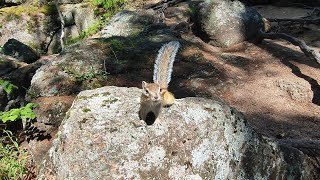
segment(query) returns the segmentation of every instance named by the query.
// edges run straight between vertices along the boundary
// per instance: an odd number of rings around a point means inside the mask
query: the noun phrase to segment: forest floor
[[[299,48],[281,40],[265,40],[259,45],[247,44],[243,45],[237,50],[230,53],[242,58],[237,61],[222,63],[228,73],[228,77],[237,77],[226,81],[234,82],[219,88],[219,97],[244,114],[257,131],[267,136],[282,139],[320,140],[320,65],[306,57]],[[313,25],[297,25],[285,23],[282,27],[286,33],[298,38],[305,40],[308,45],[320,51],[320,26]],[[308,9],[285,7],[260,6],[256,8],[265,18],[290,18],[294,19],[304,17],[311,13],[313,9]],[[209,54],[208,59],[211,59]]]

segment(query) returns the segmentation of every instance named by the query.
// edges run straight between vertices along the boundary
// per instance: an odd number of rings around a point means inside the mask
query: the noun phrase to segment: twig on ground
[[[301,40],[284,33],[265,33],[261,29],[259,34],[261,38],[266,39],[282,39],[287,41],[294,45],[299,47],[304,54],[309,58],[316,61],[316,62],[320,64],[320,53],[306,45],[305,41]]]

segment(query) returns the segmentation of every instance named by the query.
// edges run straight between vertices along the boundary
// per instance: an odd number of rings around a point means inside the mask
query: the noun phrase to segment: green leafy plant
[[[48,3],[44,5],[41,9],[41,13],[42,12],[47,15],[53,15],[57,13],[57,8],[53,2],[48,2]]]
[[[91,26],[87,29],[81,32],[79,36],[69,39],[66,41],[66,45],[70,45],[75,43],[92,35],[98,31],[101,27],[101,25],[99,21],[98,23],[96,23]]]
[[[20,148],[17,142],[17,140],[13,135],[11,131],[5,130],[4,131],[4,136],[1,136],[0,139],[0,179],[22,179],[24,175],[28,174],[27,164],[28,162],[29,157],[30,157],[28,152]]]
[[[93,0],[93,4],[99,6],[101,6],[106,9],[111,10],[116,10],[122,7],[126,2],[126,0]]]
[[[80,73],[72,69],[68,68],[63,68],[63,71],[70,75],[73,79],[74,81],[78,83],[82,83],[84,81],[91,81],[93,78],[100,77],[104,79],[106,79],[108,73],[104,71],[94,71],[93,68],[90,72],[84,73]]]
[[[9,81],[3,80],[0,79],[0,86],[2,86],[4,90],[5,90],[7,94],[10,94],[13,89],[18,89],[18,87],[10,83]]]
[[[2,112],[0,112],[0,119],[1,119],[3,123],[5,123],[9,121],[13,121],[20,120],[26,121],[28,119],[35,119],[36,117],[35,112],[34,114],[33,109],[37,107],[39,105],[32,103],[28,103],[27,105],[20,108],[15,108],[8,111]]]
[[[95,11],[97,15],[102,15],[102,22],[106,22],[108,19],[121,10],[122,10],[127,2],[127,0],[93,0],[93,4],[97,7]]]
[[[4,125],[4,129],[2,126],[0,129],[0,179],[23,179],[24,175],[28,175],[27,163],[29,159],[29,153],[25,150],[23,150],[19,147],[18,140],[14,137],[12,132],[6,129],[7,128],[6,123],[7,122],[19,120],[23,120],[24,122],[28,119],[34,119],[36,116],[33,110],[37,105],[33,103],[28,103],[26,106],[19,108],[12,109],[4,112],[0,112],[0,126]],[[10,94],[14,88],[19,88],[8,81],[0,79],[0,84],[6,92],[6,93]]]

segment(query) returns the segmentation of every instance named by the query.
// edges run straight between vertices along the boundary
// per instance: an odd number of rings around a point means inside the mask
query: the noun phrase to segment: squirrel
[[[173,94],[168,91],[168,86],[171,79],[171,75],[172,73],[174,60],[180,46],[180,43],[177,41],[171,41],[171,42],[164,44],[160,49],[157,56],[154,66],[153,83],[148,83],[142,80],[142,87],[143,91],[141,96],[140,105],[139,115],[140,119],[144,120],[146,121],[149,113],[152,112],[154,115],[155,121],[160,113],[162,107],[168,107],[174,104],[175,98]]]

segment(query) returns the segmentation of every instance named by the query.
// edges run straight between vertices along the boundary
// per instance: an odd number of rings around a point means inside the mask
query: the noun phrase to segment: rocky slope
[[[207,39],[198,36],[201,28],[196,22],[200,17],[193,3],[198,1],[187,1],[167,8],[162,12],[151,9],[133,12],[123,11],[114,16],[94,38],[90,38],[68,46],[62,53],[41,59],[29,64],[24,63],[4,55],[0,56],[3,60],[0,66],[7,69],[0,70],[1,77],[21,87],[9,97],[0,89],[1,110],[19,106],[26,100],[40,104],[36,110],[37,118],[26,130],[28,145],[37,167],[42,167],[40,178],[85,176],[90,177],[120,177],[145,178],[149,175],[154,178],[163,177],[178,178],[184,175],[192,179],[209,177],[245,179],[255,177],[276,178],[289,177],[317,179],[319,173],[320,144],[319,83],[319,65],[309,61],[297,48],[280,41],[264,41],[259,44],[246,43],[242,33],[234,34],[242,43],[226,48],[220,48],[209,45]],[[142,80],[151,81],[154,61],[161,45],[172,40],[178,40],[182,46],[178,53],[173,72],[173,77],[169,89],[180,99],[174,107],[165,110],[160,124],[147,126],[137,118],[139,91],[135,88],[119,88],[106,86],[140,87]],[[61,7],[71,34],[77,35],[89,25],[93,14],[86,4],[72,5],[73,1],[66,1]],[[8,38],[12,33],[5,23],[2,38]],[[242,4],[239,11],[229,11],[231,17],[236,17],[244,11]],[[226,27],[221,29],[223,35],[234,29]],[[225,103],[244,113],[245,118]],[[31,47],[31,45],[13,33],[15,37]],[[48,155],[47,152],[54,138],[55,142]],[[312,43],[316,44],[320,41],[313,36]],[[231,20],[241,23],[241,17]],[[91,168],[90,161],[98,161]],[[90,10],[80,13],[82,7]],[[23,20],[17,29],[25,25]],[[184,98],[194,96],[206,98]],[[219,22],[224,23],[226,19],[222,18]],[[48,46],[48,38],[43,43]],[[249,18],[251,13],[242,16]],[[220,99],[219,102],[208,99]],[[66,172],[71,169],[76,173]],[[45,155],[47,160],[42,164]],[[222,42],[229,38],[221,38]],[[12,56],[19,54],[17,50]],[[91,92],[86,89],[96,89]],[[215,13],[208,11],[202,13]]]
[[[8,40],[13,38],[31,47],[39,53],[44,54],[53,54],[61,51],[60,43],[59,41],[61,33],[61,23],[56,6],[50,1],[39,2],[35,1],[29,1],[24,3],[13,6],[1,8],[0,24],[2,24],[0,27],[0,45],[4,45]],[[81,3],[73,4],[76,2],[70,1],[61,1],[59,6],[65,22],[65,41],[67,41],[77,37],[84,31],[93,26],[98,22],[98,17],[95,16],[93,11],[94,7],[89,3]]]

